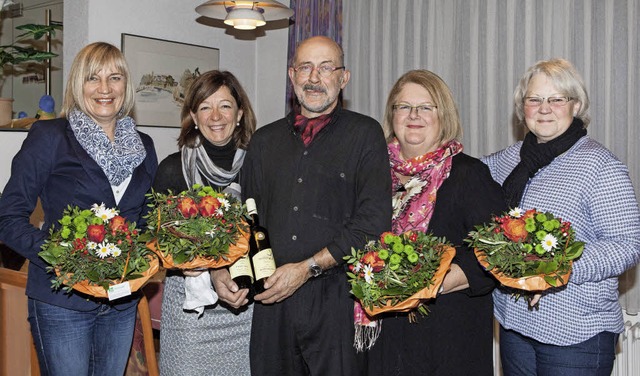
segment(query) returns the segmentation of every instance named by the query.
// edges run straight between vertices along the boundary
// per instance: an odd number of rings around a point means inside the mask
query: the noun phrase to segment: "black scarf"
[[[526,185],[530,179],[542,168],[549,164],[558,156],[570,149],[579,139],[587,134],[587,132],[583,125],[582,119],[574,118],[572,123],[568,129],[562,134],[554,139],[545,143],[538,143],[536,137],[532,132],[528,132],[524,139],[523,144],[520,150],[520,161],[503,183],[503,188],[509,208],[514,208],[519,205]]]

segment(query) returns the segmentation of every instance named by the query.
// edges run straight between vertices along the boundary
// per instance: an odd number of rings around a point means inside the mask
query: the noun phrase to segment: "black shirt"
[[[240,175],[244,198],[253,197],[256,201],[261,222],[268,230],[275,259],[277,265],[304,260],[327,246],[337,263],[343,263],[343,256],[351,253],[351,247],[362,247],[367,240],[376,239],[383,232],[391,229],[391,183],[388,154],[381,126],[373,118],[338,108],[329,124],[321,130],[307,148],[293,127],[293,114],[257,130],[253,137]]]

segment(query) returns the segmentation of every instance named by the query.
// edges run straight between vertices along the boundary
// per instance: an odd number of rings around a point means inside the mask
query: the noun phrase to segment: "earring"
[[[240,126],[240,122],[237,122],[236,125],[238,128]]]
[[[193,123],[195,124],[195,130],[198,130],[199,129],[197,123]]]

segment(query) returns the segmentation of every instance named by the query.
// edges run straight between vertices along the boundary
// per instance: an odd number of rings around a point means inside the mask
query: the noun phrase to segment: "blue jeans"
[[[608,332],[602,332],[583,342],[567,346],[560,346],[545,344],[511,330],[505,330],[501,325],[500,330],[500,350],[503,373],[506,376],[590,376],[607,376],[611,374],[615,358],[615,349],[619,334]]]
[[[97,309],[86,312],[71,310],[31,299],[28,300],[29,320],[39,362],[41,375],[62,376],[74,375],[109,376],[124,374],[132,342],[136,316],[137,306],[135,305],[120,311],[107,304],[100,305]]]

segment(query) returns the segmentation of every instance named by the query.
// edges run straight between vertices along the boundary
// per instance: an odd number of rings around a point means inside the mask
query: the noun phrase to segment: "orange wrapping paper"
[[[561,279],[561,284],[558,286],[549,285],[544,279],[544,275],[537,275],[518,278],[510,277],[499,271],[494,268],[489,271],[502,285],[513,288],[528,291],[543,291],[553,287],[558,287],[566,284],[571,273],[571,269],[566,273],[560,275]],[[483,251],[479,250],[476,248],[474,252],[480,264],[486,269],[490,266],[486,260],[486,256]],[[572,265],[573,261],[569,263]]]
[[[447,247],[443,252],[440,264],[433,278],[433,283],[430,287],[422,289],[402,302],[392,306],[389,301],[385,307],[374,307],[371,309],[368,307],[363,307],[366,313],[371,317],[384,312],[408,312],[418,307],[422,300],[433,298],[436,296],[446,274],[449,270],[452,260],[456,253],[455,247]]]
[[[73,285],[72,288],[77,291],[97,298],[108,298],[107,291],[101,286],[90,283],[87,279]],[[159,260],[152,256],[149,269],[142,273],[142,277],[128,281],[130,286],[131,292],[134,292],[140,289],[152,276],[158,272],[159,268]],[[115,279],[111,285],[119,284]]]
[[[167,253],[167,254],[158,249],[158,245],[156,239],[150,241],[145,245],[158,256],[162,262],[163,267],[167,269],[185,269],[183,270],[202,268],[218,268],[233,264],[237,260],[246,254],[249,249],[249,245],[248,241],[249,237],[249,233],[239,229],[241,235],[238,238],[236,243],[229,246],[229,251],[226,256],[227,259],[220,257],[217,260],[212,257],[196,257],[191,261],[185,263],[179,264],[174,263],[172,255]]]

